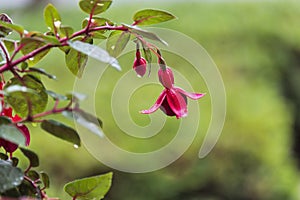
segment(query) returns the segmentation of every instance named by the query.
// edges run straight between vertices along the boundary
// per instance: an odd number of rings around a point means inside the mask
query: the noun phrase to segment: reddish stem
[[[33,57],[42,52],[57,46],[68,46],[67,41],[70,39],[86,34],[86,29],[83,29],[73,34],[70,38],[66,37],[59,40],[61,44],[62,45],[47,44],[29,53],[14,61],[6,63],[1,67],[0,68],[0,73],[4,73],[3,72],[11,69],[21,63]],[[100,27],[90,28],[88,31],[90,32],[88,33],[93,32],[101,30],[115,30],[128,31],[128,28],[127,28],[123,26],[112,26],[106,25]]]

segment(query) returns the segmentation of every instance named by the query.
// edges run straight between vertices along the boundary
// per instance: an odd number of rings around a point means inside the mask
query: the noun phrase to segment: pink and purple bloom
[[[165,88],[159,96],[157,100],[153,106],[150,109],[141,111],[141,113],[146,114],[150,114],[154,112],[160,108],[166,115],[171,116],[176,116],[177,119],[184,117],[186,117],[188,112],[187,109],[187,97],[191,98],[191,99],[195,100],[199,99],[205,95],[205,93],[191,93],[187,92],[180,88],[174,86],[174,78],[172,70],[169,68],[162,69],[160,68],[158,72],[159,81]]]

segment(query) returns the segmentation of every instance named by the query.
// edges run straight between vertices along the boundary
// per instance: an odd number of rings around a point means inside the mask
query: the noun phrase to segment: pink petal
[[[155,103],[150,109],[146,110],[139,111],[141,112],[139,113],[146,114],[150,114],[156,111],[161,105],[166,96],[166,90],[163,90],[163,91],[160,95]]]
[[[177,119],[182,117],[186,117],[187,115],[187,106],[185,98],[178,92],[176,90],[172,89],[171,89],[167,91],[167,100],[170,107],[175,114],[177,118]]]
[[[18,124],[16,125],[18,129],[22,132],[26,140],[25,141],[25,145],[28,146],[29,146],[30,140],[30,133],[27,127],[23,124]]]
[[[206,93],[193,93],[187,92],[184,90],[178,87],[174,87],[175,90],[180,93],[194,100],[200,99],[202,97],[206,95]]]
[[[169,88],[169,89],[173,87],[174,81],[174,76],[172,70],[170,68],[166,68],[166,70],[164,70],[160,68],[158,71],[158,74],[159,80],[161,83],[165,88]]]
[[[174,116],[176,115],[171,108],[166,98],[165,98],[160,107],[160,108],[166,115],[170,116]]]

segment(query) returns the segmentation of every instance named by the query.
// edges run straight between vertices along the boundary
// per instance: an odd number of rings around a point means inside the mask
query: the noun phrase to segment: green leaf
[[[109,8],[112,2],[112,0],[80,0],[79,5],[82,10],[88,14],[96,15],[104,12]]]
[[[87,63],[88,57],[88,56],[76,50],[71,48],[66,54],[65,57],[66,64],[69,70],[76,76],[80,78],[82,75],[84,69]]]
[[[12,31],[13,30],[17,32],[22,35],[24,32],[24,28],[21,26],[14,24],[13,25],[13,21],[5,14],[4,13],[0,14],[0,37],[4,37],[10,34]]]
[[[55,45],[59,45],[61,44],[57,38],[56,38],[55,34],[51,32],[43,33],[36,31],[32,31],[26,34],[27,38],[32,38],[40,41],[45,43],[49,43]]]
[[[98,199],[103,199],[106,194],[110,188],[111,187],[112,177],[112,172],[109,172],[109,173],[102,175],[76,180],[65,185],[64,189],[70,196],[79,200]]]
[[[28,149],[20,148],[21,152],[28,158],[32,167],[38,167],[39,165],[39,159],[37,154],[32,151]]]
[[[0,160],[0,193],[2,193],[10,189],[14,188],[18,186],[22,183],[24,176],[23,172],[19,168],[12,166],[11,162]]]
[[[166,42],[160,38],[160,37],[153,33],[142,29],[136,26],[134,26],[123,24],[124,26],[128,28],[131,33],[135,33],[136,34],[152,40],[158,41],[165,45],[168,45],[167,42]]]
[[[78,134],[74,129],[63,124],[57,121],[53,120],[44,120],[41,124],[41,128],[55,136],[78,146],[80,146],[81,145],[80,138]]]
[[[39,173],[41,174],[42,181],[44,185],[45,188],[49,188],[50,186],[50,179],[48,175],[49,174],[47,174],[44,172]]]
[[[109,35],[108,39],[106,43],[106,48],[110,55],[114,57],[118,57],[122,52],[124,50],[130,39],[131,34],[129,32],[119,31],[114,31]]]
[[[7,26],[1,26],[1,23],[0,26],[0,38],[3,37],[5,37],[11,33],[12,31],[11,29],[6,27]],[[7,24],[12,24],[12,20],[8,17],[9,16],[3,13],[1,13],[0,16],[0,22],[5,22]]]
[[[19,145],[25,146],[26,142],[26,139],[22,132],[13,124],[11,122],[8,118],[1,116],[0,119],[0,138],[2,138],[6,140],[16,144]]]
[[[149,9],[145,9],[145,10],[138,11],[133,17],[133,21],[134,20],[136,25],[146,25],[157,24],[159,23],[168,21],[176,18],[175,16],[168,12],[160,10]]]
[[[95,39],[107,39],[107,37],[100,32],[99,31],[95,31],[97,32],[94,32],[91,34],[94,40]]]
[[[61,26],[60,28],[60,32],[62,37],[66,37],[69,38],[74,32],[73,28],[69,26]]]
[[[9,159],[8,155],[4,154],[5,153],[0,153],[0,159],[3,160],[8,160]]]
[[[37,95],[37,93],[35,91],[35,90],[28,88],[24,86],[16,85],[12,85],[10,86],[5,88],[5,90],[3,90],[4,94],[7,96],[8,96],[12,93],[18,92],[27,93],[35,94]]]
[[[19,159],[17,157],[13,157],[11,158],[12,166],[17,167],[18,163],[19,163]]]
[[[22,70],[26,70],[28,67],[28,63],[26,62],[22,62],[21,67]]]
[[[0,48],[0,65],[4,64],[8,61],[6,61],[6,57],[4,52],[2,48]],[[0,42],[1,42],[1,41],[0,40]]]
[[[49,4],[45,7],[44,12],[44,19],[45,23],[48,27],[49,29],[55,33],[57,33],[57,30],[60,28],[61,24],[61,18],[57,10],[52,4]]]
[[[18,92],[11,93],[9,96],[5,96],[5,101],[9,103],[13,108],[18,115],[22,117],[26,117],[28,113],[28,103],[27,101],[29,100],[31,104],[31,113],[32,115],[37,114],[44,111],[47,105],[48,100],[48,96],[43,85],[39,80],[34,77],[30,75],[26,75],[22,77],[22,81],[17,78],[13,78],[7,82],[4,89],[14,85],[23,85],[27,88],[31,89],[35,91],[35,94],[30,93]]]
[[[39,68],[29,68],[30,71],[36,72],[43,75],[47,76],[49,79],[53,79],[56,80],[56,76],[48,73],[43,69]]]
[[[15,41],[10,39],[4,38],[2,40],[5,45],[7,50],[9,51],[7,52],[13,52],[15,49],[15,43],[18,43]]]
[[[21,45],[23,45],[23,47],[21,50],[24,55],[28,54],[37,49],[47,44],[45,42],[43,39],[39,38],[30,37],[26,37],[21,39]],[[46,50],[41,52],[35,56],[30,58],[28,61],[28,64],[31,66],[36,64],[48,53],[50,49],[48,49]]]
[[[68,100],[68,97],[60,94],[58,94],[52,91],[47,90],[46,93],[55,100],[64,100],[62,101]]]
[[[40,176],[38,172],[34,170],[29,170],[31,171],[27,172],[27,176],[32,180],[35,181],[41,178],[40,177]]]
[[[97,46],[86,43],[79,41],[75,41],[73,42],[69,41],[68,43],[73,49],[91,57],[105,63],[107,63],[109,64],[118,70],[121,70],[121,68],[118,62],[115,58],[110,56],[108,52],[101,48]]]
[[[82,110],[78,110],[72,112],[70,111],[65,111],[61,113],[67,118],[75,120],[77,123],[86,128],[97,135],[101,137],[105,137],[104,136],[102,129],[101,129],[103,125],[102,121],[98,118]]]

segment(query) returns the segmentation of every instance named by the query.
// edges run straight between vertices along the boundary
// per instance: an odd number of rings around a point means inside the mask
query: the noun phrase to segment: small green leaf
[[[40,176],[38,172],[34,170],[30,170],[27,174],[27,175],[31,180],[35,181],[41,178],[40,177]]]
[[[22,183],[24,176],[23,172],[19,168],[12,166],[11,162],[0,160],[0,193],[2,193],[10,189],[14,188],[18,186]]]
[[[24,55],[28,54],[37,49],[47,44],[45,42],[43,39],[39,38],[30,37],[26,37],[21,39],[21,45],[23,45],[23,47],[21,50]],[[30,58],[29,57],[28,64],[31,66],[37,64],[49,51],[49,49],[43,51],[35,56]]]
[[[15,43],[18,43],[15,41],[10,39],[4,38],[2,40],[5,45],[7,50],[9,51],[7,52],[13,52],[15,49]]]
[[[8,35],[13,31],[5,25],[1,25],[0,23],[0,38],[2,37],[6,37]],[[3,13],[1,14],[0,15],[0,20],[1,24],[3,22],[6,24],[12,24],[12,20],[5,14]]]
[[[14,85],[21,85],[25,87],[35,91],[35,93],[34,94],[30,93],[18,92],[11,93],[9,96],[5,96],[5,101],[9,103],[13,108],[18,115],[22,117],[26,117],[28,113],[28,106],[27,101],[29,100],[31,104],[31,114],[33,115],[44,111],[47,105],[48,97],[48,96],[43,85],[39,80],[34,77],[30,75],[26,75],[22,77],[22,81],[17,78],[13,78],[7,82],[4,89]]]
[[[0,49],[0,65],[4,64],[8,61],[6,61],[6,57],[3,49],[1,47]],[[0,42],[1,44],[1,40]]]
[[[103,124],[101,120],[98,118],[82,110],[78,110],[72,112],[70,111],[65,111],[61,113],[67,118],[75,120],[77,123],[86,128],[97,135],[101,137],[104,137],[104,134],[101,128],[102,128]]]
[[[32,167],[38,167],[39,165],[39,159],[37,154],[32,151],[28,149],[20,148],[21,152],[28,158]]]
[[[82,75],[84,69],[87,63],[88,57],[88,56],[76,50],[71,48],[66,54],[65,57],[66,64],[69,70],[76,76],[80,78]]]
[[[56,38],[55,34],[54,34],[51,32],[42,33],[37,31],[32,31],[26,34],[27,38],[32,38],[37,40],[41,42],[48,43],[55,45],[60,45],[60,43],[58,39]]]
[[[44,172],[39,173],[41,174],[42,181],[44,185],[45,188],[49,188],[50,186],[50,179],[48,175],[49,174],[47,174]]]
[[[119,31],[114,31],[109,35],[108,39],[106,43],[106,48],[110,55],[114,57],[118,57],[122,52],[124,50],[130,39],[131,34],[129,32]]]
[[[112,172],[103,175],[87,178],[76,180],[65,185],[64,189],[70,196],[79,200],[96,199],[103,199],[106,194],[110,188],[111,187],[112,177]]]
[[[109,64],[118,70],[121,70],[121,68],[118,62],[115,58],[110,56],[108,52],[101,48],[97,46],[86,43],[79,41],[75,41],[73,42],[69,41],[68,43],[73,49],[91,57],[105,63],[107,63]]]
[[[57,121],[53,120],[44,120],[41,124],[41,128],[55,136],[78,146],[80,146],[80,138],[78,134],[74,129],[63,124]]]
[[[28,67],[28,63],[26,62],[22,62],[21,67],[22,70],[26,70]]]
[[[12,31],[13,30],[17,32],[21,35],[24,33],[24,28],[21,26],[14,24],[13,23],[11,19],[6,14],[2,13],[1,15],[0,13],[0,37],[5,37],[11,33]]]
[[[155,34],[151,32],[144,30],[136,26],[134,26],[123,24],[124,26],[128,28],[131,33],[135,33],[136,34],[152,40],[158,41],[165,45],[169,45],[165,41]]]
[[[79,5],[82,10],[88,14],[96,15],[104,12],[109,8],[112,2],[112,0],[80,0]]]
[[[46,93],[55,100],[62,100],[63,101],[68,100],[68,97],[60,94],[58,94],[52,91],[47,90]]]
[[[136,25],[146,25],[157,24],[159,23],[168,21],[176,18],[175,16],[168,12],[160,10],[148,9],[146,9],[144,10],[139,11],[134,15],[133,20],[134,20]]]
[[[17,157],[13,157],[11,158],[12,166],[17,167],[18,163],[19,163],[19,159]]]
[[[57,33],[57,31],[60,27],[61,23],[61,18],[57,10],[52,4],[49,4],[45,7],[44,12],[44,19],[45,23],[51,31]]]
[[[60,29],[60,33],[62,37],[66,37],[69,38],[74,32],[73,28],[69,26],[61,26]]]
[[[18,145],[20,145],[25,146],[26,142],[26,139],[22,132],[13,124],[12,124],[8,118],[0,116],[0,138],[2,138]]]
[[[49,79],[53,79],[56,80],[56,76],[48,73],[43,69],[41,68],[29,68],[30,71],[36,72],[43,75],[47,76]]]
[[[0,153],[0,159],[3,160],[8,160],[9,159],[8,155],[4,154],[5,153]]]

